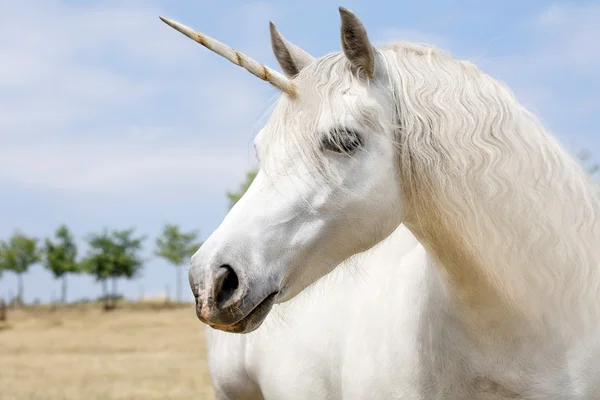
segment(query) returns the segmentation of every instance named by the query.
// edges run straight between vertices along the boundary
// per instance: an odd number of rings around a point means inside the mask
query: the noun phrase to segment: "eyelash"
[[[352,153],[358,148],[362,146],[362,138],[357,132],[351,129],[343,128],[335,130],[323,138],[322,143],[322,149],[341,154],[343,153],[348,154]]]

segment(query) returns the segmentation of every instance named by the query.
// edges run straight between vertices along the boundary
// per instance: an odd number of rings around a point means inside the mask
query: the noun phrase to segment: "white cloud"
[[[0,185],[13,185],[43,189],[57,189],[71,195],[103,194],[127,197],[152,196],[169,196],[168,191],[156,191],[162,187],[191,196],[202,193],[202,185],[233,186],[253,161],[250,144],[253,123],[265,107],[265,101],[274,93],[268,86],[165,25],[157,17],[166,13],[153,3],[140,1],[122,2],[110,1],[92,5],[81,5],[54,0],[44,2],[23,0],[4,4],[0,19],[0,37],[11,38],[0,42],[0,134]],[[262,3],[246,5],[242,11],[248,15],[273,14],[273,10]],[[247,44],[264,33],[255,26],[245,28]],[[231,67],[226,77],[218,72]],[[219,123],[235,131],[224,132]]]
[[[0,180],[8,183],[40,188],[57,189],[72,194],[101,194],[118,195],[133,192],[139,196],[147,196],[154,192],[158,198],[167,194],[156,190],[162,186],[179,186],[186,195],[197,195],[202,193],[202,185],[220,185],[223,179],[228,180],[239,175],[239,171],[243,171],[251,156],[239,147],[235,148],[216,146],[206,147],[199,141],[181,141],[174,146],[172,141],[165,137],[166,131],[157,130],[161,134],[153,140],[138,140],[138,133],[120,139],[94,140],[59,139],[38,141],[35,146],[24,142],[3,146],[0,153]],[[19,171],[18,175],[12,172]]]
[[[580,4],[569,4],[553,5],[535,17],[528,28],[536,40],[535,43],[540,44],[539,49],[532,54],[531,58],[536,60],[536,67],[542,67],[544,64],[555,70],[560,68],[577,75],[598,79],[598,75],[600,60],[600,47],[597,42],[600,37],[600,3],[582,3]]]
[[[146,70],[160,68],[164,70],[183,64],[198,63],[198,53],[190,52],[181,41],[173,41],[166,29],[160,29],[159,10],[149,7],[139,7],[133,3],[125,5],[106,5],[83,7],[67,6],[55,1],[45,2],[20,1],[6,5],[0,18],[0,36],[12,39],[0,42],[0,52],[3,62],[0,68],[0,84],[3,106],[0,110],[0,128],[4,133],[31,130],[42,124],[44,129],[60,129],[75,119],[104,112],[140,99],[158,88],[154,82],[137,78],[134,72],[126,72],[116,65],[122,60],[136,67],[144,65]]]

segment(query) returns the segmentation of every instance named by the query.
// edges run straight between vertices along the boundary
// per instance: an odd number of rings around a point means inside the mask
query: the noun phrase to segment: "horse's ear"
[[[374,76],[375,64],[375,53],[374,48],[370,42],[365,28],[359,18],[351,11],[343,7],[339,7],[341,19],[341,39],[343,52],[357,72],[364,75],[367,78],[371,78]]]
[[[285,75],[289,78],[293,78],[305,67],[314,61],[314,57],[302,49],[287,41],[279,32],[273,22],[270,22],[271,45],[276,58]]]

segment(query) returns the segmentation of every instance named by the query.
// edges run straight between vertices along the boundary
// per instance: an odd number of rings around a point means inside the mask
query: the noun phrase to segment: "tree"
[[[82,263],[85,271],[93,275],[102,284],[103,294],[104,309],[113,309],[116,305],[116,287],[117,279],[124,276],[128,279],[135,277],[143,265],[143,261],[138,254],[146,237],[133,238],[134,229],[119,231],[113,231],[110,233],[105,229],[102,233],[89,235],[88,240],[90,249],[86,257]],[[110,278],[112,281],[112,294],[109,296],[107,284]]]
[[[227,196],[230,203],[229,208],[231,209],[238,202],[248,189],[255,178],[258,172],[256,169],[253,169],[248,172],[246,176],[246,180],[242,183],[237,191],[231,192],[227,192]]]
[[[194,231],[186,233],[180,231],[178,226],[170,224],[166,224],[163,229],[161,236],[158,237],[156,241],[157,249],[154,254],[166,260],[175,266],[176,272],[176,295],[177,301],[181,302],[181,268],[202,244],[197,241],[198,233]]]
[[[76,260],[77,254],[77,247],[71,234],[65,225],[61,225],[54,234],[58,242],[54,243],[49,239],[45,239],[44,260],[44,264],[47,269],[50,270],[56,279],[62,279],[61,301],[64,305],[67,301],[67,274],[80,272],[81,269]]]
[[[90,249],[82,262],[82,269],[96,278],[96,281],[100,282],[102,287],[104,309],[108,309],[110,307],[106,281],[110,276],[110,272],[114,267],[112,257],[110,236],[105,229],[104,232],[100,234],[92,234],[87,238]]]
[[[131,236],[134,234],[135,229],[127,229],[129,230],[113,231],[112,237],[115,245],[116,245],[116,260],[115,267],[111,276],[113,280],[113,299],[116,295],[117,288],[116,286],[118,278],[123,277],[127,279],[131,279],[136,277],[143,266],[143,261],[138,252],[141,251],[143,242],[146,238],[146,236],[142,236],[135,238]]]
[[[40,253],[38,249],[38,239],[33,237],[29,237],[18,231],[11,236],[8,243],[4,242],[0,243],[0,261],[2,265],[0,269],[9,270],[17,274],[18,280],[17,304],[23,304],[23,296],[24,292],[23,285],[23,274],[27,272],[30,266],[40,261]]]

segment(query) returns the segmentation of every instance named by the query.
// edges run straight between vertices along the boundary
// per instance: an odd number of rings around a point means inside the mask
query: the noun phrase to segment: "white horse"
[[[308,392],[311,398],[378,399],[600,399],[600,257],[597,189],[580,166],[506,88],[468,62],[455,60],[433,47],[401,43],[374,48],[357,16],[340,7],[342,52],[316,59],[284,39],[272,26],[272,45],[285,77],[215,40],[165,18],[169,25],[283,90],[271,117],[254,141],[261,168],[253,184],[192,259],[189,280],[197,301],[197,318],[218,330],[247,334],[256,330],[257,344],[250,339],[237,349],[255,393],[238,394],[236,398],[302,398]],[[341,325],[312,323],[302,326],[305,303],[319,301],[329,294],[316,295],[319,283],[304,298],[302,292],[345,260],[389,239],[366,255],[405,270],[364,281],[368,289],[340,291],[366,297],[384,288],[377,304],[359,297],[354,304],[367,303],[363,312],[354,313],[347,306],[337,311],[335,298],[312,306]],[[296,350],[281,351],[275,324],[294,331]],[[419,241],[409,255],[395,247],[410,242],[410,235],[393,234],[403,223]],[[279,305],[287,319],[271,318],[262,335],[258,329],[274,305],[294,299],[289,305]],[[325,278],[320,289],[327,289],[327,279],[340,279],[335,284],[351,285],[350,274],[337,273]],[[252,353],[264,354],[272,336],[274,353],[258,360]],[[287,371],[285,383],[269,382],[278,378],[277,369]],[[305,334],[322,339],[314,345],[301,341]],[[320,352],[289,359],[289,352]],[[300,323],[289,323],[295,312]],[[220,338],[210,344],[218,349]]]

